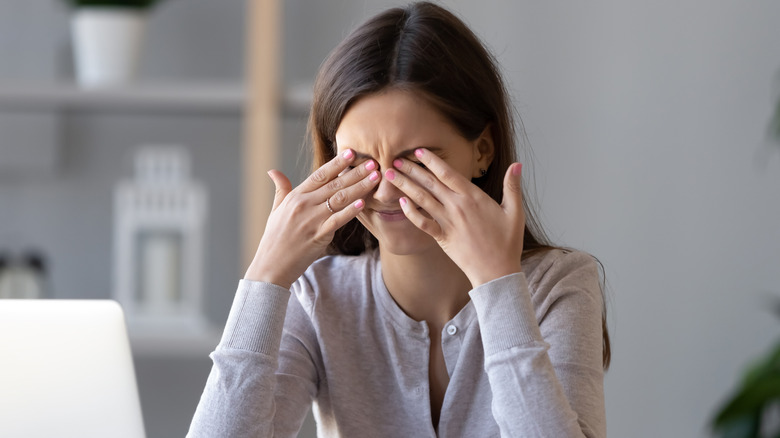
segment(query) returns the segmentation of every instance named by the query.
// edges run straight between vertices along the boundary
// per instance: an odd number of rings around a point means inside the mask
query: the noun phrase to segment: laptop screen
[[[95,437],[144,438],[144,429],[132,358],[122,309],[116,302],[108,300],[0,300],[0,436],[33,438],[44,437]]]

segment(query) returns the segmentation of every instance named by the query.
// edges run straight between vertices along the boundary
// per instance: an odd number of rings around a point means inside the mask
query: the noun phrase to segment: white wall
[[[534,169],[543,215],[556,241],[593,252],[605,264],[610,290],[610,322],[614,359],[606,380],[609,436],[640,438],[707,436],[706,423],[731,388],[748,361],[767,349],[778,337],[780,323],[767,309],[765,297],[780,297],[780,145],[770,145],[765,134],[780,87],[775,78],[780,71],[780,2],[773,0],[743,2],[723,0],[597,1],[454,1],[443,2],[459,13],[489,44],[504,68],[536,158],[523,169]],[[385,6],[399,1],[331,1],[328,11],[318,10],[322,22],[312,21],[307,39],[319,34],[318,44],[333,45],[350,27]]]

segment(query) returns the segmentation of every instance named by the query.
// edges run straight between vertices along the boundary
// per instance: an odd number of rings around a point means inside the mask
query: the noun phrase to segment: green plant
[[[716,436],[724,438],[780,438],[780,430],[768,431],[762,429],[766,412],[772,406],[777,406],[780,401],[780,342],[768,354],[749,367],[742,379],[741,384],[731,398],[726,401],[716,415],[711,424]]]
[[[774,115],[770,124],[769,131],[770,135],[776,143],[780,143],[780,100],[778,100],[775,110]]]
[[[161,0],[63,0],[74,8],[89,7],[118,7],[138,9],[147,9],[152,7]]]

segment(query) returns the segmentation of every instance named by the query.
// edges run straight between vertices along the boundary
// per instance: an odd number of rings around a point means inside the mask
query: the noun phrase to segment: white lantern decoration
[[[114,296],[123,306],[132,336],[134,332],[159,337],[169,337],[173,334],[190,334],[205,331],[208,326],[203,311],[204,244],[207,210],[207,194],[203,186],[190,179],[190,158],[188,149],[178,146],[144,146],[137,150],[134,157],[135,173],[133,180],[120,181],[115,188],[115,269]]]

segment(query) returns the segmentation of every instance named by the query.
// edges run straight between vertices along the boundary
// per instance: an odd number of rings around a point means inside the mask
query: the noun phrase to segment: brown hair
[[[314,97],[309,122],[314,158],[313,165],[316,169],[336,156],[335,135],[343,116],[352,104],[364,96],[392,89],[412,90],[437,108],[467,140],[476,140],[488,126],[495,146],[494,157],[485,175],[472,181],[500,204],[503,196],[503,180],[508,167],[517,160],[513,116],[505,87],[495,60],[476,36],[460,19],[440,6],[427,2],[417,2],[403,8],[390,9],[371,18],[353,31],[331,53],[321,67],[314,85]],[[330,253],[355,255],[377,246],[377,240],[355,219],[337,231],[329,248]],[[523,248],[524,256],[554,248],[523,195],[526,220]],[[610,346],[606,323],[606,305],[602,320],[604,344],[603,355],[604,368],[608,367],[610,360]]]

